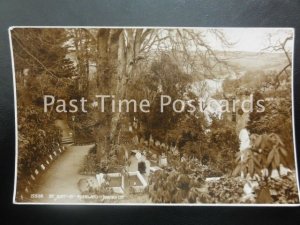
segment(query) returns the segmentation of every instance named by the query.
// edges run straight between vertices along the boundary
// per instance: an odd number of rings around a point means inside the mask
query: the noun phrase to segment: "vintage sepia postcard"
[[[292,206],[299,205],[299,193],[293,113],[293,64],[294,28],[204,28],[182,27],[11,27],[9,30],[15,90],[16,151],[14,204],[148,205],[191,205]]]

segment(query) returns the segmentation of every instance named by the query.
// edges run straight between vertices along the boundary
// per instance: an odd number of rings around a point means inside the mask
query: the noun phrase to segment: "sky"
[[[211,47],[215,50],[219,50],[221,51],[225,50],[234,51],[261,52],[265,47],[269,46],[270,40],[273,45],[278,40],[282,41],[288,36],[294,33],[293,28],[205,28],[189,28],[195,30],[199,30],[204,33],[206,33],[206,39]],[[217,29],[222,31],[229,42],[234,43],[230,48],[225,47],[221,42],[216,40],[215,36],[207,31],[210,29]],[[293,40],[288,42],[286,46],[291,53],[293,46]],[[269,40],[269,36],[271,34],[272,38]],[[166,33],[160,33],[164,36]]]
[[[282,41],[288,36],[293,33],[293,29],[289,28],[225,28],[227,29],[221,28],[228,41],[235,43],[230,49],[223,47],[221,43],[214,40],[210,41],[211,46],[217,50],[221,50],[226,49],[224,50],[239,51],[258,52],[260,51],[269,45],[269,39],[268,37],[270,33],[272,37],[270,40],[273,45],[278,40]],[[293,41],[289,41],[287,44],[288,49],[291,51],[293,47]]]

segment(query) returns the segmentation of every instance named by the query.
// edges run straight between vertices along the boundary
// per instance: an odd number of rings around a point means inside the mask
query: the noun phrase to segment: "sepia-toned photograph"
[[[233,205],[259,206],[264,205],[299,205],[299,188],[294,130],[293,103],[293,64],[294,28],[210,28],[180,27],[11,27],[9,31],[15,94],[16,147],[14,204],[147,205]]]

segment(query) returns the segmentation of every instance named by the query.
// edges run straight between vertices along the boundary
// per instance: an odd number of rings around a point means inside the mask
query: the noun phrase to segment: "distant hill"
[[[216,54],[222,59],[226,59],[227,62],[232,65],[236,66],[240,72],[253,71],[258,70],[269,71],[274,70],[278,71],[282,69],[287,63],[287,61],[286,57],[284,53],[267,53],[245,52],[226,52],[226,54],[220,52]]]

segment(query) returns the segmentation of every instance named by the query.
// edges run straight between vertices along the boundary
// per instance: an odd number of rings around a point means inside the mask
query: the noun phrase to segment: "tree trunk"
[[[129,79],[134,76],[138,55],[141,50],[141,46],[143,42],[152,31],[148,29],[100,29],[97,36],[98,55],[97,59],[97,79],[98,89],[101,90],[101,94],[114,95],[115,97],[115,103],[122,99],[126,98],[126,91]],[[107,101],[106,105],[108,109],[104,109],[107,115],[106,116],[105,121],[110,121],[110,123],[105,125],[110,127],[110,142],[113,144],[117,143],[119,131],[118,126],[122,117],[122,113],[116,110],[116,112],[107,114],[111,109],[111,105]]]
[[[98,31],[97,40],[97,86],[101,94],[106,95],[117,95],[114,90],[117,90],[117,85],[115,84],[117,79],[117,74],[116,67],[118,70],[118,57],[119,41],[119,37],[122,31],[123,30],[117,29],[102,29]],[[112,124],[108,121],[111,121],[113,117],[111,110],[111,105],[110,99],[105,105],[104,113],[100,113],[99,116],[100,123],[102,123],[102,128],[111,128]],[[106,147],[105,152],[110,151],[110,146],[108,142],[112,142],[111,138],[110,133],[106,133],[104,139],[106,142],[101,144]]]

